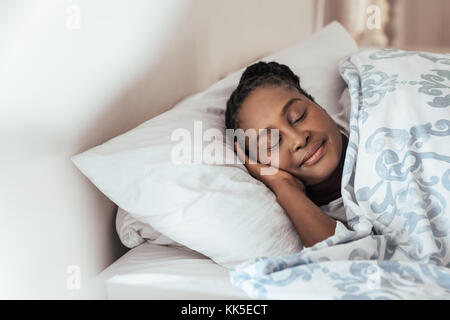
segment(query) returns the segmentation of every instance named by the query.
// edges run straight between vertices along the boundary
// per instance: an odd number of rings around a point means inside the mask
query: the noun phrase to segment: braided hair
[[[246,69],[241,76],[238,86],[232,93],[227,102],[225,118],[226,126],[227,129],[235,129],[239,128],[239,124],[238,113],[245,99],[258,87],[279,86],[284,86],[295,89],[312,101],[315,101],[313,97],[302,89],[300,85],[300,78],[292,72],[292,70],[287,66],[273,61],[268,63],[260,61],[246,68]]]

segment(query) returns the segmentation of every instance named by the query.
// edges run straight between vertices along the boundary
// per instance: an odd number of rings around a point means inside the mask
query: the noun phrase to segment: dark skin
[[[347,137],[341,133],[337,125],[324,109],[293,88],[282,86],[269,86],[255,89],[244,101],[238,113],[239,127],[245,131],[249,129],[256,129],[259,134],[259,129],[268,128],[267,135],[247,138],[245,149],[249,151],[249,143],[256,143],[258,152],[256,156],[257,162],[250,162],[248,157],[236,142],[235,147],[239,157],[243,160],[250,174],[263,182],[277,195],[277,199],[290,216],[305,246],[310,246],[333,235],[335,230],[336,222],[322,211],[319,207],[341,196],[341,181],[346,149],[348,142]],[[313,163],[309,165],[302,163],[306,154],[314,146],[323,142],[324,146],[322,156]],[[267,175],[260,175],[263,167],[279,168],[275,174]],[[271,141],[270,129],[279,129],[279,140]],[[272,152],[278,152],[278,157],[273,163],[268,160]],[[290,100],[292,102],[282,116],[280,112]],[[263,159],[259,158],[261,147],[267,156]]]

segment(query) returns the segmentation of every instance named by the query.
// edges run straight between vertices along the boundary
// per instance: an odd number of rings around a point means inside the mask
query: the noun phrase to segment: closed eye
[[[268,148],[267,150],[272,150],[276,148],[274,147],[276,147],[281,143],[282,137],[280,133],[279,135],[279,141],[275,145]],[[302,116],[293,122],[295,125],[298,121],[299,122],[305,118],[307,114],[307,111],[305,111]]]
[[[302,120],[306,117],[307,112],[305,111],[303,115],[301,117],[294,121],[294,124]]]
[[[302,116],[293,122],[295,125],[298,121],[299,122],[305,118],[307,114],[307,112],[305,111]],[[267,150],[272,150],[277,146],[278,146],[282,139],[281,133],[279,136],[279,140],[277,144],[273,146],[272,146]]]

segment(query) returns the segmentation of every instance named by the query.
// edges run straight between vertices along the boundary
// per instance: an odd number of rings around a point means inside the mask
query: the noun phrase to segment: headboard
[[[71,156],[108,140],[167,110],[186,96],[202,90],[226,75],[272,52],[299,42],[315,31],[318,25],[316,19],[316,0],[227,0],[182,0],[164,1],[79,0],[30,2],[25,1],[3,1],[0,5],[0,107],[3,112],[0,118],[0,135],[2,154],[0,197],[1,212],[6,215],[1,224],[2,257],[10,257],[0,264],[0,298],[103,298],[103,293],[95,284],[94,277],[126,251],[119,241],[115,229],[116,205],[95,188],[76,168],[70,160]]]

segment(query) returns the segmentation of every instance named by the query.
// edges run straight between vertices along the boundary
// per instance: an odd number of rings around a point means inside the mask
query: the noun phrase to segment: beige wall
[[[446,0],[398,0],[398,5],[399,17],[397,41],[399,45],[416,46],[424,45],[425,46],[441,46],[450,47],[450,1]]]
[[[380,6],[382,13],[381,17],[386,29],[384,33],[388,36],[386,45],[401,48],[405,48],[444,51],[450,48],[450,1],[446,0],[327,0],[325,5],[324,16],[324,22],[326,23],[335,19],[341,22],[354,36],[358,42],[361,37],[361,33],[366,33],[366,36],[377,32],[376,30],[372,31],[367,29],[366,22],[368,15],[365,10],[369,4],[376,4]],[[386,11],[382,10],[386,7]]]

